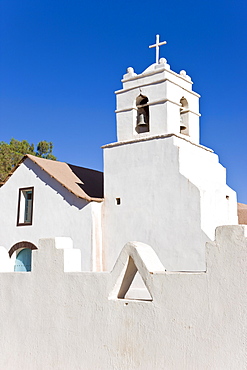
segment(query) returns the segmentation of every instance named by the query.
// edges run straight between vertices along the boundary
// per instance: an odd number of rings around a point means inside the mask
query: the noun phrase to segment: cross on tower
[[[167,43],[166,41],[162,42],[159,41],[159,37],[160,37],[157,33],[156,38],[156,43],[148,47],[150,48],[154,48],[155,46],[156,50],[156,64],[158,64],[159,58],[159,46],[163,45]]]

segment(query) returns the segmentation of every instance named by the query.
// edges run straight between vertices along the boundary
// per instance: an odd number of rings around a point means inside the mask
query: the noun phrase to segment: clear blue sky
[[[247,115],[246,111],[247,61],[246,41],[247,37],[247,0],[231,1],[227,0],[145,1],[140,2],[115,0],[105,1],[61,0],[0,0],[0,140],[8,142],[13,137],[19,140],[25,139],[35,144],[42,139],[54,142],[54,153],[61,161],[92,168],[102,170],[102,145],[116,140],[115,119],[115,98],[114,91],[121,88],[121,79],[127,67],[133,66],[138,74],[155,61],[155,50],[147,47],[155,42],[155,36],[158,32],[168,43],[161,48],[161,56],[166,58],[174,71],[186,70],[194,82],[194,90],[201,95],[201,143],[213,149],[220,156],[220,161],[227,169],[227,184],[238,192],[238,200],[247,204]]]

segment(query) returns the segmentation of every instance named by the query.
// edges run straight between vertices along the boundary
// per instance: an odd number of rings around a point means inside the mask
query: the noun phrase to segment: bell
[[[137,118],[137,126],[146,126],[147,125],[144,119],[144,114],[140,114]]]

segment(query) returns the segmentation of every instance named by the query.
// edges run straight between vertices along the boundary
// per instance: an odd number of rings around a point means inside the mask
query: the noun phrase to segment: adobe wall
[[[61,238],[40,240],[38,250],[33,251],[33,272],[0,273],[0,302],[1,328],[0,345],[1,350],[0,368],[5,370],[20,369],[59,369],[63,370],[78,369],[86,370],[105,369],[175,370],[182,369],[245,369],[247,354],[247,238],[247,226],[224,226],[216,229],[216,241],[207,244],[207,271],[194,273],[166,272],[152,248],[141,243],[128,243],[122,251],[112,272],[91,273],[81,272],[64,272],[64,262],[67,270],[75,270],[79,251],[71,248],[63,249],[66,244]],[[153,301],[117,299],[119,289],[125,289],[132,277],[133,267],[125,267],[130,255],[151,294]],[[120,284],[124,275],[125,284]]]

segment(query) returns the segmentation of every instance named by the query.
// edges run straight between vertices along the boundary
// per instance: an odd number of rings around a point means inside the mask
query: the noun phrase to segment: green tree
[[[0,183],[4,180],[10,171],[15,167],[25,154],[30,154],[47,159],[56,160],[56,157],[52,154],[53,146],[52,142],[41,141],[37,144],[37,148],[35,152],[34,144],[30,144],[25,140],[19,141],[13,138],[12,137],[9,144],[5,142],[0,142]]]
[[[48,159],[56,160],[56,158],[52,153],[53,147],[53,143],[51,142],[44,141],[40,141],[37,146],[37,150],[36,155],[37,156]]]

